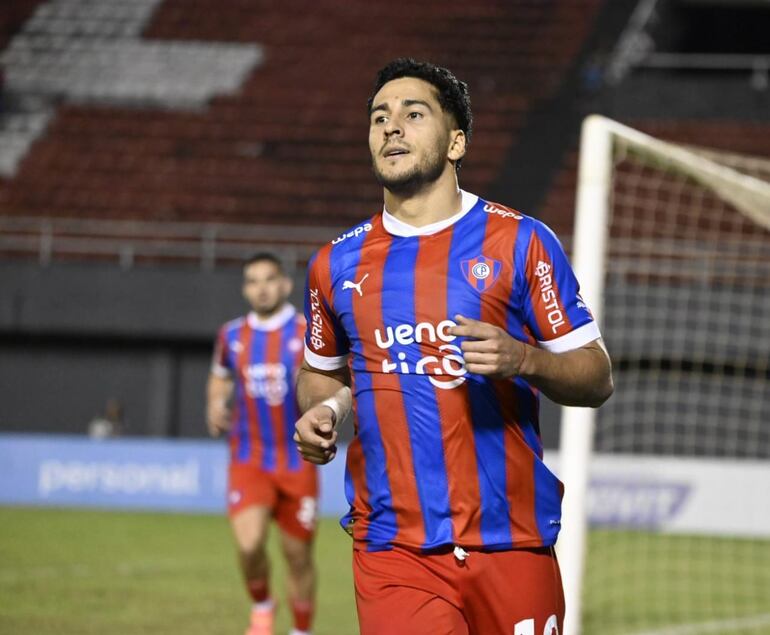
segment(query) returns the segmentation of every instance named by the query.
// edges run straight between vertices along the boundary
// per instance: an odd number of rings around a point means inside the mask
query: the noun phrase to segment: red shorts
[[[253,506],[261,506],[270,508],[274,518],[283,531],[301,540],[311,541],[315,531],[317,516],[318,483],[316,467],[303,461],[299,470],[293,471],[269,472],[250,464],[231,463],[229,467],[228,490],[228,515],[232,517],[245,508]]]
[[[399,548],[378,552],[354,551],[353,562],[356,597],[361,635],[425,635],[558,635],[563,630],[564,600],[560,573],[554,550],[547,547],[538,549],[520,549],[497,552],[472,551],[464,561],[458,560],[452,552],[428,555],[415,553]]]

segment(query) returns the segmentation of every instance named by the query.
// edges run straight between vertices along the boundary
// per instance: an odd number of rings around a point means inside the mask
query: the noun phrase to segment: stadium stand
[[[373,8],[366,2],[272,3],[202,0],[153,0],[129,3],[91,3],[78,0],[44,2],[11,42],[4,55],[9,87],[20,94],[39,93],[62,102],[44,134],[7,164],[0,186],[0,214],[19,216],[168,220],[193,222],[347,224],[378,208],[380,195],[371,178],[362,141],[363,108],[375,69],[392,57],[406,54],[442,62],[470,79],[478,125],[463,177],[466,188],[482,191],[490,185],[533,104],[553,91],[584,40],[600,1],[485,3],[451,6],[436,2]],[[410,15],[396,28],[383,28],[392,17]]]

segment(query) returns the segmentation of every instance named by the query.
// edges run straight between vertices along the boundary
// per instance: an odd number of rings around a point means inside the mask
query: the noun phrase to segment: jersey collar
[[[421,227],[416,227],[398,219],[388,212],[387,209],[383,208],[382,221],[384,229],[390,234],[401,237],[406,237],[432,235],[454,224],[467,214],[476,204],[478,200],[478,196],[461,190],[461,211],[449,218]]]
[[[266,319],[261,318],[253,311],[249,312],[247,316],[249,325],[252,329],[262,331],[273,331],[285,325],[296,313],[296,309],[292,305],[287,303],[278,312]]]

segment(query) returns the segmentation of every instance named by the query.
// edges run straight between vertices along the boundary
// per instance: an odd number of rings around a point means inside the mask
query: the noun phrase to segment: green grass
[[[732,621],[732,625],[696,631],[713,635],[770,635],[770,540],[724,538],[707,536],[675,535],[613,530],[593,530],[590,535],[585,584],[584,635],[627,635],[679,624]],[[764,616],[757,626],[740,628],[733,621],[753,616]]]
[[[170,634],[207,635],[243,633],[248,620],[249,602],[240,580],[230,530],[225,517],[212,516],[14,508],[0,508],[0,633],[10,635]],[[315,548],[319,566],[319,586],[315,635],[354,635],[358,632],[352,587],[350,540],[333,519],[322,520]],[[278,554],[277,535],[271,535],[274,586],[280,602],[277,624],[279,634],[288,632],[291,614],[283,597],[284,566]]]
[[[226,518],[218,516],[104,512],[98,511],[15,508],[0,508],[0,635],[122,635],[150,633],[154,635],[238,635],[244,631],[250,607],[237,568],[234,548]],[[704,622],[770,613],[770,541],[663,535],[642,532],[592,531],[587,571],[584,635],[626,635],[680,623]],[[350,540],[332,519],[323,519],[315,547],[320,577],[315,635],[354,635],[358,632],[352,587]],[[278,635],[287,633],[291,618],[283,594],[284,569],[273,534],[270,545],[273,556],[273,587],[279,596]],[[770,633],[770,625],[751,628],[726,627],[722,635],[757,635]]]

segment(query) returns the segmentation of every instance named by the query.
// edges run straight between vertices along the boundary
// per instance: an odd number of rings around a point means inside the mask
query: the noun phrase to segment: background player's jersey
[[[267,320],[260,320],[254,312],[227,323],[219,331],[215,348],[212,372],[220,376],[234,379],[233,422],[230,434],[231,461],[241,463],[252,463],[267,471],[298,470],[304,466],[292,439],[298,412],[295,393],[295,377],[302,360],[302,340],[305,330],[305,321],[290,304]]]
[[[601,336],[578,292],[578,284],[561,247],[551,230],[538,221],[464,192],[461,212],[449,220],[415,229],[382,212],[334,240],[317,253],[310,265],[306,295],[306,360],[314,367],[328,370],[344,366],[350,354],[357,419],[356,436],[348,451],[346,494],[352,509],[342,522],[351,527],[357,548],[386,549],[395,544],[414,549],[430,549],[450,544],[494,550],[554,544],[559,530],[562,484],[543,464],[538,421],[539,392],[522,379],[496,380],[465,372],[459,339],[447,333],[456,313],[497,325],[517,339],[558,353],[580,347]]]

